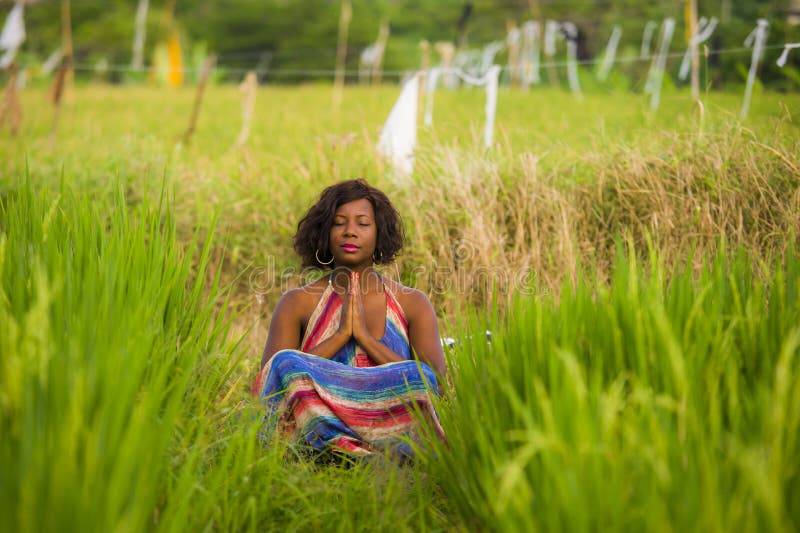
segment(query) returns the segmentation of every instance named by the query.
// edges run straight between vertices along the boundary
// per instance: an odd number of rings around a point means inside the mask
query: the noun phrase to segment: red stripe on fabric
[[[313,412],[328,411],[343,422],[347,426],[352,428],[365,427],[381,428],[395,426],[399,424],[406,424],[412,422],[412,415],[405,405],[392,407],[388,409],[368,410],[345,407],[340,405],[332,405],[316,395],[311,395],[296,399],[294,403],[294,420],[302,419],[304,414],[309,410]]]
[[[341,306],[341,299],[336,298],[337,294],[332,292],[323,310],[319,316],[311,334],[302,348],[302,351],[309,352],[317,343],[317,339],[326,328],[328,324],[332,319],[334,313],[338,307],[336,307],[337,302]]]
[[[361,368],[378,366],[368,355],[361,353],[357,353],[355,359],[355,366]]]
[[[367,455],[372,452],[372,448],[365,442],[342,436],[331,440],[330,445],[336,448],[338,448],[346,452],[361,455]]]
[[[322,398],[314,388],[293,391],[287,399],[287,416],[299,420],[307,410],[322,409],[329,412],[338,418],[349,427],[389,427],[400,424],[406,424],[412,422],[412,415],[407,402],[399,403],[375,409],[368,409],[337,404],[335,400]],[[425,412],[427,402],[416,400],[412,400]]]
[[[253,385],[251,390],[251,394],[256,396],[260,395],[261,390],[265,377],[266,364],[261,370],[258,375]]]
[[[391,412],[384,410],[374,412],[355,410],[337,406],[333,407],[319,398],[307,397],[295,403],[292,419],[297,420],[302,420],[307,411],[318,415],[320,411],[329,412],[347,426],[354,430],[361,428],[390,428],[396,426],[406,426],[414,420],[409,410]]]

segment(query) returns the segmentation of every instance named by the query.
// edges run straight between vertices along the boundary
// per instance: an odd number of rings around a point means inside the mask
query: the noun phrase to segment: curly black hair
[[[374,257],[375,263],[390,264],[403,246],[405,237],[401,217],[386,195],[378,189],[369,185],[363,178],[340,182],[328,187],[322,192],[319,199],[308,211],[299,222],[293,240],[294,249],[301,260],[303,267],[314,267],[322,269],[332,268],[332,265],[324,265],[316,258],[319,250],[322,261],[330,258],[329,245],[329,238],[334,216],[337,208],[342,205],[358,199],[367,199],[373,207],[377,228],[376,247]]]

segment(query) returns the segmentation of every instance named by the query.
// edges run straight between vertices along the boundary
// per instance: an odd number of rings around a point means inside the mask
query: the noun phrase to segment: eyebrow
[[[363,217],[371,218],[371,215],[364,213],[360,213],[355,215],[356,218]],[[335,218],[337,217],[346,218],[345,215],[341,214],[335,214],[334,217]]]

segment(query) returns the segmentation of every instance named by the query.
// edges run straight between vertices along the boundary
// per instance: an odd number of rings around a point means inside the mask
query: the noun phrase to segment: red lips
[[[340,247],[346,252],[354,252],[358,250],[359,248],[358,246],[351,244],[345,244]]]

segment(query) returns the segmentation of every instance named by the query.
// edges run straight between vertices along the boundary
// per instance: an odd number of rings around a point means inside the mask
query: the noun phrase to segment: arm
[[[443,390],[443,385],[447,379],[447,368],[438,328],[438,320],[432,305],[426,295],[417,289],[407,295],[407,303],[404,309],[408,323],[410,343],[417,357],[431,367],[437,375],[440,391]]]
[[[404,310],[408,321],[409,339],[412,348],[418,359],[430,366],[436,374],[439,394],[444,392],[444,383],[447,379],[447,367],[438,331],[438,321],[430,301],[422,292],[415,290],[408,296]],[[350,296],[355,298],[355,313],[353,317],[353,333],[359,343],[373,360],[379,364],[404,361],[405,359],[369,334],[364,317],[363,306],[359,293]]]
[[[266,345],[262,356],[261,367],[265,365],[274,354],[283,349],[300,350],[302,320],[303,300],[304,292],[300,289],[286,291],[279,301],[276,307],[271,321]],[[329,359],[335,355],[338,351],[349,339],[348,327],[352,328],[352,313],[343,313],[341,326],[335,334],[313,348],[309,353]],[[345,309],[347,309],[347,301],[345,301]]]
[[[295,288],[284,293],[277,304],[272,316],[267,341],[262,355],[261,368],[269,361],[274,354],[283,349],[299,349],[301,329],[301,315],[300,311],[301,295]]]

